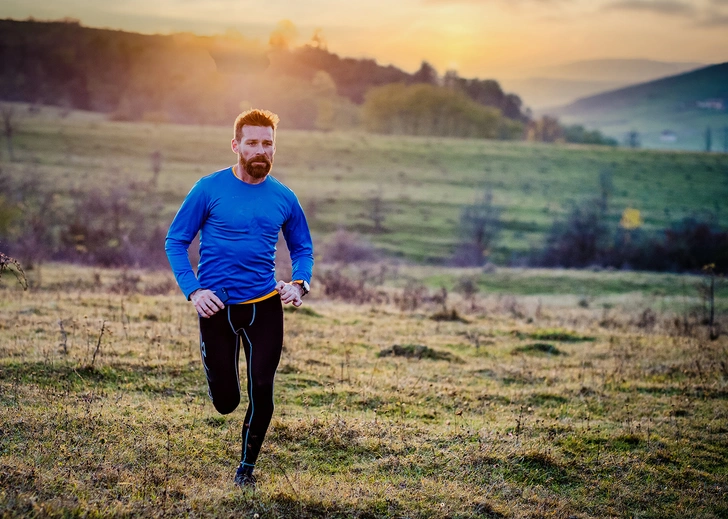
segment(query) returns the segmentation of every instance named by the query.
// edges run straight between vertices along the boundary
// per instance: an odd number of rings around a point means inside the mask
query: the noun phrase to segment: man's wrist
[[[308,283],[304,280],[295,280],[291,283],[297,285],[300,289],[301,293],[301,297],[302,297],[306,295],[310,292],[310,287]]]

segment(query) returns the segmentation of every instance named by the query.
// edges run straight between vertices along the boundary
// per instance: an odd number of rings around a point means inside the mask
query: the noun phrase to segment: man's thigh
[[[238,364],[240,338],[234,331],[230,323],[228,312],[229,308],[227,307],[208,318],[199,318],[200,332],[200,347],[202,361],[208,384],[209,394],[214,406],[220,413],[225,414],[232,412],[240,402],[240,390]]]
[[[256,378],[255,383],[272,384],[275,373],[280,360],[284,335],[282,306],[279,296],[275,296],[256,304],[255,319],[245,329],[245,339],[243,343],[247,360],[250,365],[250,369]]]

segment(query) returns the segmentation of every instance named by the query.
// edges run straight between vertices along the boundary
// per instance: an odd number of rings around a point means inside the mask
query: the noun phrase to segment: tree
[[[709,126],[706,128],[705,137],[705,146],[706,152],[710,152],[712,147],[712,132],[710,127]]]
[[[433,135],[457,137],[497,138],[502,117],[499,111],[490,107],[482,106],[468,98],[466,94],[443,87],[426,84],[405,85],[401,82],[371,89],[366,96],[366,100],[362,109],[362,119],[366,129],[380,133],[418,135]]]
[[[321,28],[317,28],[314,32],[309,43],[310,46],[317,49],[327,50],[328,46],[327,41],[325,37]]]
[[[563,129],[559,123],[557,118],[545,115],[539,119],[531,123],[529,130],[529,139],[540,142],[547,142],[552,143],[564,138],[564,134]]]
[[[481,105],[493,107],[499,109],[506,118],[521,122],[527,122],[531,119],[527,112],[523,112],[523,103],[519,96],[512,94],[508,94],[504,93],[499,83],[494,80],[467,79],[459,77],[458,73],[454,70],[448,70],[444,75],[442,83],[444,87],[464,93],[473,100]]]
[[[641,144],[640,141],[640,136],[638,132],[633,130],[628,133],[627,138],[627,145],[631,148],[639,148]]]
[[[600,254],[606,249],[610,234],[605,218],[598,201],[589,200],[580,205],[574,207],[565,220],[555,222],[549,232],[542,262],[545,266],[584,267],[599,261]]]
[[[3,128],[3,133],[5,136],[10,160],[13,161],[14,159],[13,137],[17,129],[17,120],[15,107],[4,103],[0,108],[0,117],[2,118]]]
[[[281,51],[288,50],[298,36],[298,31],[294,24],[289,20],[280,20],[276,27],[272,32],[269,39],[269,46],[275,51]]]
[[[606,212],[608,207],[609,198],[612,194],[614,190],[613,177],[613,170],[609,167],[604,167],[599,174],[600,193],[601,197],[600,201],[600,205],[602,212]]]
[[[591,144],[600,145],[617,146],[618,142],[614,139],[603,135],[600,131],[596,130],[589,131],[581,125],[572,125],[564,127],[564,137],[566,142],[575,143]]]
[[[157,149],[152,152],[150,156],[151,167],[153,174],[151,184],[155,187],[157,186],[159,173],[161,172],[162,166],[162,156],[161,151]]]
[[[412,79],[412,83],[423,83],[433,85],[438,85],[438,76],[437,72],[433,66],[426,61],[422,61],[421,66],[419,70],[413,74]]]
[[[466,206],[461,210],[460,223],[461,242],[452,261],[457,265],[464,266],[480,266],[486,261],[502,227],[500,218],[502,209],[493,204],[493,196],[491,190],[487,190],[471,205]]]
[[[367,218],[371,220],[374,226],[374,233],[380,233],[384,230],[383,225],[386,213],[386,208],[382,199],[381,191],[377,191],[369,200]]]

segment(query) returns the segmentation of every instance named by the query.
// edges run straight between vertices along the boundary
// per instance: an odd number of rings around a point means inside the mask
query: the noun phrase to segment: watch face
[[[310,292],[310,286],[308,282],[304,280],[302,282],[302,286],[304,291],[304,295]]]

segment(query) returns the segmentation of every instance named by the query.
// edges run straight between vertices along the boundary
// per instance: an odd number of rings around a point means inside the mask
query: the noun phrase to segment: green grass
[[[3,276],[0,291],[0,512],[5,517],[141,516],[394,518],[399,517],[725,517],[728,482],[728,376],[724,361],[728,335],[712,342],[695,316],[674,313],[650,287],[665,282],[660,274],[641,277],[645,295],[603,293],[614,306],[580,305],[573,293],[514,296],[481,292],[470,302],[450,293],[444,305],[467,320],[433,320],[443,303],[423,300],[417,309],[405,312],[393,304],[359,305],[323,299],[314,287],[303,308],[286,313],[285,347],[276,380],[276,412],[258,463],[259,487],[254,495],[232,487],[245,409],[221,417],[209,403],[200,359],[195,311],[174,288],[161,292],[171,274],[49,265],[29,273],[34,289],[23,293],[11,277]],[[429,267],[400,268],[400,280],[387,279],[381,288],[396,299],[401,290],[396,283],[428,274]],[[563,272],[567,276],[627,282],[635,273],[603,272]],[[119,295],[115,287],[127,276],[140,276],[139,291]],[[655,321],[647,328],[637,322],[638,308],[656,308]],[[521,285],[548,275],[546,271],[522,271]],[[92,358],[103,322],[105,329],[96,359]],[[690,319],[692,328],[676,327],[676,320]]]
[[[728,155],[649,151],[530,143],[371,135],[352,132],[327,133],[286,130],[284,120],[278,135],[278,151],[273,173],[295,190],[307,214],[318,244],[324,243],[333,231],[342,228],[364,234],[377,246],[392,255],[419,262],[441,264],[449,259],[459,238],[458,224],[462,206],[472,203],[484,189],[492,189],[495,203],[503,208],[503,230],[492,256],[497,263],[542,246],[552,221],[566,214],[572,205],[599,195],[599,174],[606,169],[612,171],[614,190],[610,200],[609,219],[615,227],[626,207],[640,209],[646,229],[660,229],[684,217],[712,212],[723,226],[728,225],[728,211],[722,210],[728,195]],[[72,191],[128,189],[130,184],[140,185],[151,180],[149,153],[159,148],[164,159],[158,187],[149,200],[159,205],[158,220],[163,223],[169,222],[191,186],[202,176],[230,165],[234,158],[229,146],[231,132],[228,128],[108,122],[98,115],[75,112],[63,120],[49,107],[40,115],[21,117],[15,142],[17,160],[10,163],[4,153],[3,171],[18,177],[32,173],[63,196]],[[384,232],[374,234],[370,199],[381,195],[385,209]]]
[[[414,276],[431,286],[444,286],[450,290],[454,289],[460,279],[475,279],[480,292],[496,294],[529,295],[570,294],[589,296],[606,296],[632,293],[647,296],[666,296],[690,298],[695,296],[697,287],[705,281],[699,276],[641,272],[618,272],[608,271],[529,269],[497,268],[494,272],[485,272],[480,269],[441,269],[424,267],[416,270]],[[723,297],[728,296],[728,284],[719,282],[716,286],[716,293]]]

